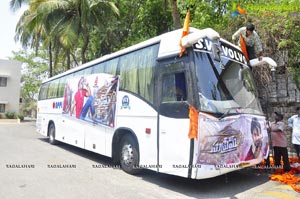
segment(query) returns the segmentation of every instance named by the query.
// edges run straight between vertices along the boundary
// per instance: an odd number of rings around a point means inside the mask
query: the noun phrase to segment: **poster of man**
[[[258,162],[268,154],[268,137],[263,118],[244,115],[233,116],[220,120],[217,118],[211,117],[205,114],[200,113],[199,118],[199,151],[196,164],[224,166],[232,164],[238,164],[249,161],[254,162]]]
[[[116,96],[118,88],[119,78],[118,76],[113,76],[109,74],[104,74],[100,73],[90,75],[73,77],[67,80],[65,88],[64,98],[63,105],[63,114],[71,117],[93,123],[94,124],[102,124],[107,126],[114,127],[115,116]]]

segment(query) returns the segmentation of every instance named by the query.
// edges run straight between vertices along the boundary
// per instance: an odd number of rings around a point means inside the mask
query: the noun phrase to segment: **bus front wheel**
[[[139,163],[139,155],[136,141],[133,138],[133,137],[129,135],[125,135],[122,139],[121,141],[120,158],[120,165],[122,169],[123,170],[127,173],[132,174],[137,174],[139,171],[138,165]]]
[[[49,127],[49,142],[50,144],[54,145],[58,142],[55,140],[55,126],[52,122]]]

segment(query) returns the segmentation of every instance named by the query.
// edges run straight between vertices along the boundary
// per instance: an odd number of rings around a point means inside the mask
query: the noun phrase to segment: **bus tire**
[[[57,144],[57,141],[55,139],[55,126],[52,122],[49,126],[49,131],[48,129],[49,135],[49,143],[53,145]]]
[[[123,136],[121,140],[121,145],[119,157],[120,157],[120,165],[123,171],[125,171],[125,172],[133,175],[138,173],[141,170],[138,168],[139,160],[139,154],[138,150],[137,143],[133,138],[133,137],[128,134],[124,136]]]

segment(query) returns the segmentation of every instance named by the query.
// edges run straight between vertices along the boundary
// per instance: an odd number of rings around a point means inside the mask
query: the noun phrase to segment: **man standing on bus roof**
[[[246,26],[247,27],[242,27],[238,30],[232,35],[232,43],[236,45],[237,45],[237,40],[239,45],[240,45],[240,36],[242,36],[244,40],[246,45],[246,49],[248,54],[249,60],[256,58],[258,58],[258,60],[262,60],[263,52],[262,44],[259,36],[255,30],[255,26],[251,23]]]

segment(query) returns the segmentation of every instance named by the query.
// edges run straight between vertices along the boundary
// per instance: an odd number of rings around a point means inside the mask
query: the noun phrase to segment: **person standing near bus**
[[[258,58],[258,60],[261,60],[263,56],[263,50],[261,41],[259,36],[255,30],[255,26],[251,23],[246,26],[247,27],[242,27],[238,30],[232,35],[232,43],[236,45],[238,44],[241,45],[240,36],[244,39],[249,60],[256,58]]]
[[[300,161],[300,107],[297,107],[296,110],[297,114],[292,116],[288,119],[288,124],[291,128],[292,126],[292,144],[293,144],[296,151],[297,156]]]
[[[284,131],[285,127],[285,125],[283,121],[283,116],[282,114],[278,112],[274,112],[275,114],[275,121],[271,123],[269,128],[271,133],[272,146],[273,146],[274,153],[275,167],[278,168],[281,166],[281,156],[283,159],[283,168],[284,172],[289,172],[290,170],[290,162],[289,164],[287,145],[288,144],[287,139],[287,138]]]

